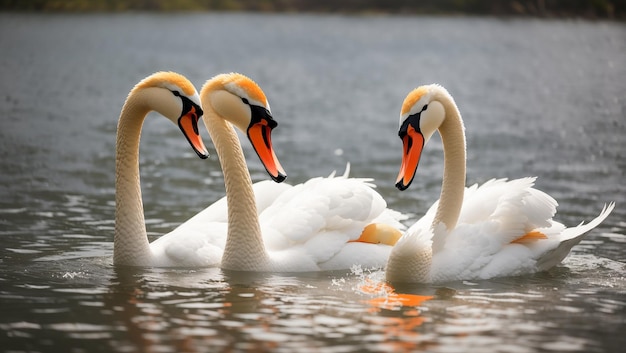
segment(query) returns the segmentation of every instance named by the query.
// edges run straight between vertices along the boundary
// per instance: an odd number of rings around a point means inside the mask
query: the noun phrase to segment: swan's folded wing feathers
[[[323,209],[327,201],[322,197],[315,197],[307,198],[301,197],[299,198],[308,200],[306,205],[295,203],[293,205],[289,203],[283,203],[279,205],[273,205],[267,208],[260,216],[260,222],[265,243],[269,250],[279,250],[288,248],[296,244],[301,244],[307,241],[311,235],[323,228],[326,222],[323,215],[312,211],[318,209]]]
[[[326,232],[321,232],[304,243],[304,247],[307,251],[305,252],[312,257],[316,263],[326,262],[336,255],[344,246],[349,239],[346,233],[335,231],[330,231]]]
[[[321,230],[341,230],[347,228],[353,228],[354,223],[359,224],[360,230],[366,225],[365,223],[379,215],[387,207],[383,199],[361,180],[352,178],[314,178],[303,184],[299,184],[281,194],[273,204],[261,213],[261,223],[265,226],[274,228],[295,242],[301,243],[308,240],[307,235],[313,236]]]
[[[169,233],[163,236],[151,243],[151,249],[156,258],[162,259],[163,263],[155,264],[157,266],[218,266],[221,260],[226,239],[227,229],[227,223],[219,222],[205,223],[202,228],[184,227],[180,227]]]
[[[368,223],[378,223],[387,224],[399,230],[399,231],[403,231],[407,229],[406,225],[400,222],[409,219],[409,215],[400,213],[402,212],[387,208],[377,216]]]
[[[263,180],[253,184],[253,188],[255,196],[257,208],[257,212],[261,213],[264,210],[270,206],[279,198],[281,194],[293,187],[287,183],[277,183],[271,180]]]
[[[498,221],[484,221],[479,224],[460,224],[450,233],[446,235],[446,239],[445,246],[438,252],[433,254],[432,263],[432,273],[433,281],[447,281],[461,279],[468,279],[475,278],[482,268],[488,264],[491,260],[495,253],[502,249],[502,245],[501,240],[496,237],[490,236],[485,236],[485,234],[494,234],[499,227]],[[441,228],[439,232],[445,232],[445,228]]]
[[[508,179],[492,179],[479,186],[475,184],[465,189],[463,204],[459,218],[459,223],[474,223],[479,222],[491,216],[498,206],[499,200]]]
[[[197,224],[201,224],[213,222],[227,222],[228,216],[227,205],[227,201],[225,196],[210,205],[206,208],[198,213],[181,225]]]
[[[500,225],[499,236],[502,244],[507,244],[522,236],[535,228],[548,226],[550,220],[556,209],[556,201],[546,194],[533,188],[536,177],[528,177],[513,180],[501,179],[493,179],[476,188],[472,187],[467,189],[463,206],[458,222],[471,224],[478,223],[488,220],[497,220]]]
[[[283,183],[277,183],[267,180],[254,183],[253,188],[258,212],[261,212],[275,202],[280,195],[291,188],[291,185]],[[227,222],[228,218],[227,201],[226,197],[224,196],[210,205],[206,208],[198,213],[180,226],[187,226],[195,224],[205,224],[213,222]]]
[[[282,193],[275,202],[260,214],[260,221],[264,237],[264,241],[268,251],[290,251],[290,248],[299,249],[317,263],[328,262],[328,266],[335,266],[344,260],[342,256],[337,257],[349,240],[357,239],[365,226],[379,217],[387,223],[401,225],[397,220],[401,218],[402,214],[390,212],[386,213],[386,203],[379,194],[374,191],[366,179],[347,178],[342,177],[314,178],[302,184],[298,184]]]
[[[525,203],[524,210],[530,224],[534,225],[534,227],[546,227],[550,226],[550,221],[555,215],[558,204],[556,200],[546,193],[532,187],[527,189],[529,194],[524,200]]]
[[[356,264],[360,265],[362,269],[371,269],[383,267],[389,257],[392,247],[380,244],[373,244],[357,242],[351,242],[353,243],[348,243],[341,247],[340,251],[327,261],[318,263],[319,268],[324,271],[348,269],[349,268]],[[367,253],[367,257],[363,255]]]
[[[444,249],[433,256],[432,269],[433,281],[446,281],[458,279],[469,279],[490,278],[502,276],[510,276],[547,270],[559,264],[569,253],[572,247],[582,240],[585,233],[598,226],[608,215],[615,205],[610,204],[601,211],[600,215],[587,224],[582,224],[576,227],[566,228],[561,223],[549,220],[549,226],[535,229],[546,235],[547,239],[521,244],[503,244],[494,241],[499,237],[493,237],[493,234],[501,234],[500,227],[496,221],[486,222],[479,225],[463,225],[451,233]]]
[[[476,277],[482,279],[487,279],[504,275],[513,276],[533,272],[535,271],[536,261],[532,255],[532,250],[523,245],[517,244],[511,244],[504,247],[492,256],[488,262],[481,268],[477,272]]]

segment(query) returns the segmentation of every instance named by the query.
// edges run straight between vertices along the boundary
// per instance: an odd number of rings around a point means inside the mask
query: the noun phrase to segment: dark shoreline
[[[320,0],[316,1],[296,0],[159,0],[139,0],[130,2],[122,0],[67,0],[63,1],[47,0],[0,0],[0,12],[35,12],[50,13],[63,12],[76,13],[140,11],[145,12],[215,12],[232,11],[271,13],[295,13],[365,15],[444,15],[551,18],[577,18],[593,20],[626,20],[626,0],[519,0],[515,1],[505,0],[427,0],[416,4],[409,0],[379,0],[359,1],[355,0],[341,1]]]

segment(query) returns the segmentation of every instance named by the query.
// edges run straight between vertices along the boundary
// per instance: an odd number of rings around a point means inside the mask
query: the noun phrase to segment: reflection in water
[[[421,295],[406,293],[397,293],[395,289],[386,283],[369,278],[365,278],[359,289],[363,293],[374,295],[376,297],[364,301],[372,307],[370,311],[380,315],[364,318],[373,327],[378,327],[378,331],[383,332],[383,339],[380,343],[381,347],[395,352],[404,351],[415,351],[431,348],[436,344],[431,337],[421,335],[417,329],[428,320],[422,314],[420,307],[423,302],[433,299],[433,295]],[[401,314],[387,315],[388,311],[400,312]]]
[[[312,342],[344,342],[347,347],[360,347],[365,344],[381,348],[397,349],[422,348],[433,344],[432,337],[427,336],[425,341],[420,338],[418,327],[427,321],[422,315],[420,307],[423,302],[432,299],[433,295],[399,294],[386,284],[373,279],[380,271],[365,277],[362,273],[342,275],[343,284],[325,288],[320,273],[295,277],[272,274],[250,274],[222,271],[217,269],[201,270],[180,270],[128,269],[115,269],[115,275],[110,281],[101,310],[111,316],[111,325],[101,330],[115,332],[108,342],[115,350],[176,351],[202,352],[219,347],[223,350],[251,351],[281,349],[301,349],[304,341],[309,347]]]
[[[332,347],[342,351],[404,351],[425,350],[444,353],[464,346],[469,351],[491,350],[529,352],[540,350],[599,350],[603,343],[561,328],[566,325],[575,325],[583,332],[597,327],[601,317],[603,333],[618,336],[626,301],[605,297],[615,286],[580,283],[580,276],[564,267],[544,274],[479,282],[455,282],[436,287],[416,285],[392,287],[382,282],[384,272],[355,269],[350,273],[312,274],[249,274],[209,269],[174,269],[112,268],[110,258],[85,260],[38,261],[24,269],[33,277],[20,284],[2,287],[0,298],[5,304],[2,311],[12,315],[0,321],[0,328],[11,340],[7,350],[47,350],[66,347],[102,347],[102,350],[171,352],[250,351],[303,351]],[[596,271],[599,279],[607,266],[626,273],[626,265],[604,260]],[[49,278],[48,285],[33,284],[38,277]],[[22,319],[16,319],[15,312],[22,312]]]
[[[227,307],[231,304],[218,299],[221,294],[228,290],[226,283],[220,281],[217,275],[215,281],[206,281],[216,274],[206,270],[199,271],[191,270],[172,270],[121,268],[115,270],[115,276],[111,280],[107,293],[104,297],[105,310],[111,314],[115,326],[123,328],[124,336],[109,341],[116,351],[134,350],[161,351],[165,348],[169,351],[181,351],[195,352],[195,340],[199,337],[207,340],[216,335],[217,331],[208,327],[208,318],[218,316],[221,309]]]
[[[374,307],[380,309],[392,310],[404,307],[413,307],[418,306],[423,302],[432,299],[434,296],[424,296],[412,294],[402,294],[396,293],[394,289],[389,284],[382,282],[375,282],[368,279],[359,289],[365,293],[380,294],[381,296],[368,300],[367,302]]]

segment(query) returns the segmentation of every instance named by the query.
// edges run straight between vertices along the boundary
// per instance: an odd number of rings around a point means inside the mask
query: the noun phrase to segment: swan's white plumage
[[[220,265],[226,240],[228,224],[227,203],[226,197],[224,196],[170,232],[160,237],[150,244],[154,260],[152,266],[165,267],[174,267],[178,266],[191,267],[215,267]],[[253,187],[258,211],[262,212],[271,205],[273,201],[285,191],[292,187],[287,184],[281,184],[266,180],[255,183]]]
[[[425,250],[432,248],[432,261],[427,276],[422,282],[442,282],[458,280],[486,279],[496,277],[520,275],[546,270],[560,263],[580,240],[584,234],[598,225],[610,214],[614,207],[613,203],[605,207],[599,215],[589,223],[570,228],[551,219],[556,211],[556,201],[545,193],[532,187],[534,178],[524,178],[508,181],[502,179],[489,181],[480,186],[476,185],[466,188],[464,202],[457,226],[452,231],[448,231],[443,224],[431,229],[431,222],[436,212],[437,203],[433,204],[425,216],[409,228],[393,249],[397,254],[390,257],[403,257],[409,260]],[[520,244],[510,242],[534,229],[544,234],[548,238]],[[406,266],[407,271],[421,266]],[[439,239],[440,244],[435,248],[434,239]]]
[[[444,227],[434,230],[445,240],[443,247],[433,253],[431,272],[431,282],[439,282],[464,279],[485,279],[494,277],[518,275],[545,270],[561,262],[575,244],[564,244],[563,241],[574,236],[582,235],[605,219],[613,208],[613,203],[590,223],[591,227],[581,227],[569,228],[567,233],[563,224],[551,220],[556,211],[556,201],[546,194],[532,187],[533,177],[508,181],[501,179],[488,182],[467,193],[465,199],[457,227],[449,233]],[[533,230],[543,233],[548,238],[520,244],[510,242]],[[479,216],[471,206],[488,205]],[[428,232],[428,229],[420,229],[420,232]]]
[[[295,186],[267,181],[256,182],[253,186],[265,246],[275,264],[277,270],[292,272],[348,269],[355,264],[368,268],[384,267],[392,246],[382,244],[352,243],[347,242],[358,238],[365,226],[371,223],[385,223],[404,230],[400,220],[405,218],[402,214],[386,208],[386,203],[372,187],[370,179],[349,178],[345,175],[336,178],[334,174],[326,178],[320,177]],[[223,197],[169,233],[162,236],[150,244],[154,258],[153,266],[165,267],[180,266],[196,267],[219,266],[221,261],[226,241],[228,224],[227,199]]]
[[[405,228],[398,220],[404,217],[400,214],[387,208],[386,202],[374,189],[370,179],[349,178],[345,175],[336,178],[334,174],[326,178],[320,177],[311,179],[304,183],[296,185],[279,196],[272,205],[260,213],[260,221],[265,247],[270,254],[281,253],[281,262],[291,262],[295,263],[303,261],[315,265],[311,270],[324,270],[347,269],[356,264],[368,267],[383,267],[392,246],[378,244],[348,243],[358,238],[364,227],[371,223],[387,223],[399,229]]]

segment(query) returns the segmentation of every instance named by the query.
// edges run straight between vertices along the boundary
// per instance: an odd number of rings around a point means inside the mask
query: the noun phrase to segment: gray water
[[[188,352],[249,351],[300,352],[617,352],[626,344],[626,207],[626,27],[623,23],[477,18],[379,17],[219,14],[146,15],[50,15],[0,14],[0,349],[5,352]],[[383,271],[359,269],[337,273],[307,274],[236,274],[214,269],[115,269],[111,262],[114,219],[114,144],[117,115],[129,90],[140,79],[158,70],[174,70],[186,75],[198,87],[215,74],[236,71],[249,75],[263,87],[279,125],[272,136],[277,153],[293,184],[339,170],[350,160],[354,177],[373,177],[391,207],[419,218],[439,195],[443,151],[437,137],[427,146],[413,186],[402,194],[393,187],[402,152],[396,122],[404,96],[415,86],[435,82],[443,84],[454,96],[464,116],[468,138],[468,185],[493,178],[539,176],[537,186],[560,201],[558,220],[572,226],[596,216],[606,202],[617,201],[615,212],[586,238],[560,266],[546,273],[520,277],[391,288],[381,286]],[[210,160],[198,160],[178,130],[164,119],[153,115],[146,120],[141,143],[142,188],[149,235],[154,240],[225,194],[219,166],[206,132],[202,133],[212,153]],[[256,158],[248,159],[254,180],[268,179]],[[247,144],[247,156],[255,156]]]

